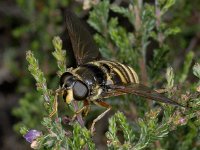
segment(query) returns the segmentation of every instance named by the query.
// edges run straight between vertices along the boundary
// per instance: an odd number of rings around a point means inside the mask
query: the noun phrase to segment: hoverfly
[[[122,95],[127,93],[136,95],[161,102],[181,106],[181,105],[176,102],[153,90],[139,83],[138,76],[134,69],[129,66],[120,63],[116,61],[112,61],[103,59],[93,39],[88,30],[82,25],[80,20],[71,11],[66,11],[66,26],[71,43],[76,63],[76,67],[68,69],[67,72],[63,73],[60,78],[60,87],[57,91],[57,95],[62,94],[64,101],[69,105],[73,100],[78,101],[84,101],[84,106],[76,113],[87,112],[91,103],[107,108],[107,109],[94,120],[91,127],[92,132],[94,131],[94,127],[95,123],[103,117],[111,108],[111,106],[102,100],[105,98]],[[54,110],[50,115],[50,117],[54,115],[57,110],[57,98],[55,101],[56,104]]]

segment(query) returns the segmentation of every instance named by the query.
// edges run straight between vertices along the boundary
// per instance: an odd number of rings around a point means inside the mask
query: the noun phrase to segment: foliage
[[[57,86],[57,78],[52,78],[52,75],[55,74],[56,62],[46,60],[54,60],[51,54],[51,50],[53,47],[51,43],[53,36],[54,36],[62,32],[62,27],[61,22],[62,18],[62,14],[59,7],[66,7],[69,2],[68,0],[54,1],[42,1],[28,0],[30,1],[22,0],[17,0],[16,2],[17,8],[20,8],[20,13],[23,14],[23,18],[17,18],[17,20],[13,20],[17,23],[20,19],[22,23],[13,28],[12,33],[13,38],[15,42],[21,44],[14,44],[9,46],[16,50],[16,56],[13,56],[11,61],[7,60],[12,64],[6,68],[11,68],[12,74],[15,70],[16,78],[18,79],[19,85],[17,89],[17,92],[25,96],[21,99],[19,103],[20,107],[13,109],[12,113],[19,118],[23,118],[23,121],[15,124],[14,129],[18,131],[21,124],[25,124],[26,126],[32,128],[33,126],[42,127],[38,121],[41,120],[42,116],[47,114],[47,112],[39,112],[44,108],[43,97],[45,98],[45,101],[48,101],[48,95],[49,91],[46,86],[46,78],[51,80],[50,84],[48,86],[52,88]],[[33,75],[38,76],[38,84],[42,79],[41,85],[37,86],[40,90],[40,92],[34,92],[35,87],[32,78],[27,71],[27,64],[24,58],[27,48],[31,49],[37,57],[40,63],[41,67],[45,73],[45,78],[41,76],[43,76],[43,72],[36,71]],[[34,63],[36,60],[30,60],[30,63]],[[24,61],[15,61],[15,59],[19,59]],[[5,56],[8,52],[8,50],[5,50]],[[45,90],[45,94],[41,92]],[[45,104],[45,108],[49,106]]]
[[[181,28],[177,25],[171,26],[163,19],[169,10],[176,4],[174,0],[155,1],[155,5],[148,3],[142,3],[138,0],[130,2],[127,7],[118,5],[105,0],[93,6],[88,21],[89,25],[97,31],[94,38],[99,46],[103,56],[110,59],[111,57],[132,67],[140,74],[142,83],[155,88],[159,84],[165,85],[166,93],[169,97],[189,108],[183,108],[162,104],[155,106],[151,103],[144,102],[142,98],[134,97],[121,97],[114,100],[110,101],[114,109],[118,106],[113,101],[120,101],[118,104],[124,99],[124,103],[129,103],[129,108],[123,104],[119,110],[125,113],[118,112],[109,119],[108,131],[106,133],[107,143],[108,149],[135,149],[137,150],[146,148],[155,149],[171,149],[180,147],[179,149],[193,148],[198,150],[200,117],[200,101],[199,97],[200,69],[198,62],[193,67],[193,73],[196,77],[197,83],[193,83],[187,80],[195,57],[194,52],[190,51],[186,55],[183,67],[178,71],[173,71],[172,67],[166,67],[171,64],[169,58],[173,61],[170,55],[175,54],[171,49],[170,37],[174,36],[181,32]],[[38,92],[36,93],[27,94],[21,101],[21,108],[14,110],[15,114],[22,117],[23,123],[29,129],[23,128],[22,132],[23,136],[30,128],[36,128],[44,133],[31,144],[31,148],[42,149],[95,149],[96,145],[93,141],[90,131],[86,128],[81,120],[80,115],[79,120],[74,122],[67,117],[61,117],[62,113],[58,112],[55,118],[45,117],[52,111],[55,96],[53,90],[50,90],[47,80],[39,67],[39,64],[32,51],[27,51],[27,60],[29,64],[29,70],[35,79]],[[54,37],[53,43],[55,50],[52,54],[56,59],[59,70],[57,75],[61,75],[66,69],[65,51],[63,51],[62,42],[58,37]],[[42,127],[37,124],[34,120],[34,125],[30,126],[31,120],[26,119],[31,117],[26,115],[34,111],[33,108],[35,108],[36,113],[40,112],[40,121],[42,120]],[[124,115],[128,113],[130,116],[133,103],[132,99],[137,99],[137,106],[138,115],[132,120]],[[158,45],[153,48],[153,55],[151,60],[147,62],[147,54],[151,43],[154,42]],[[74,104],[69,107],[73,113],[82,105]],[[122,25],[119,15],[127,20],[127,26]],[[37,103],[32,99],[41,99]],[[39,94],[43,95],[44,102],[41,98]],[[166,76],[161,74],[166,70]],[[178,135],[184,137],[179,140]],[[45,110],[40,109],[44,105]],[[114,13],[114,17],[109,14]],[[181,89],[176,85],[181,85]],[[32,106],[29,111],[28,106]],[[38,46],[45,41],[42,41]]]

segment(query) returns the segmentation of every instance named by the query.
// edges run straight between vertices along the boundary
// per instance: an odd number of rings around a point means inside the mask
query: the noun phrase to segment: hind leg
[[[95,128],[94,130],[95,123],[105,116],[111,109],[111,106],[108,104],[100,100],[97,100],[93,102],[95,103],[95,104],[99,106],[107,108],[106,110],[95,119],[94,119],[90,129],[92,136],[94,134]]]

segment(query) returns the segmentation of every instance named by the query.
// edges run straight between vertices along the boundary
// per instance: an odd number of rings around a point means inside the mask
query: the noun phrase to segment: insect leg
[[[96,105],[107,108],[106,111],[105,111],[101,114],[95,119],[94,119],[90,129],[92,135],[93,135],[95,128],[94,130],[95,123],[105,116],[107,112],[109,112],[111,110],[111,106],[108,104],[102,101],[98,100],[94,101],[93,101]]]
[[[62,94],[63,90],[64,89],[60,88],[55,91],[55,96],[53,104],[53,109],[51,113],[49,115],[50,119],[54,114],[55,116],[55,114],[57,111],[58,103],[57,98],[58,100],[58,96]]]
[[[87,116],[88,112],[90,111],[90,107],[89,102],[88,100],[84,100],[84,104],[85,108],[82,113],[83,118],[84,117]]]
[[[57,111],[58,104],[57,99],[58,95],[59,95],[57,91],[56,93],[53,104],[53,109],[51,113],[49,115],[50,119],[54,114],[55,116],[55,114]]]
[[[89,109],[89,101],[88,100],[84,100],[84,106],[82,108],[75,112],[74,116],[72,117],[72,121],[76,119],[75,118],[77,117],[77,115],[83,112],[86,113],[84,112],[88,113]]]

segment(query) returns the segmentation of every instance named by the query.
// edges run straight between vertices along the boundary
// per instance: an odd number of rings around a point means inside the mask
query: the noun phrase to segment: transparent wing
[[[131,83],[131,84],[113,85],[109,85],[108,88],[108,92],[105,92],[101,94],[102,98],[104,98],[114,96],[122,95],[127,93],[132,94],[143,97],[149,99],[157,101],[164,103],[168,103],[174,105],[184,107],[178,103],[168,98],[162,94],[159,93],[146,86],[141,84]]]
[[[69,35],[72,46],[73,51],[75,59],[76,59],[76,64],[79,65],[92,61],[97,60],[99,60],[101,57],[99,50],[94,41],[91,34],[89,32],[83,25],[77,16],[68,10],[66,10],[66,25],[67,31]]]

